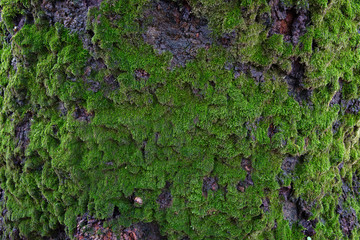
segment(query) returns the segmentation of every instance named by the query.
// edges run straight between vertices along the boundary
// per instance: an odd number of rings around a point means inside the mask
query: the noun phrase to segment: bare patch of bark
[[[186,62],[192,59],[197,55],[197,51],[202,48],[209,48],[211,43],[210,32],[207,26],[207,20],[196,17],[191,11],[191,7],[187,1],[170,1],[163,0],[156,2],[154,0],[144,12],[143,26],[145,29],[143,36],[144,41],[153,46],[160,54],[166,51],[170,51],[173,55],[173,58],[171,62],[171,66],[185,66]]]

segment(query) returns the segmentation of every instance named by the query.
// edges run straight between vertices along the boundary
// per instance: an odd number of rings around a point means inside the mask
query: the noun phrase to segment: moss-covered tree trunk
[[[308,239],[358,239],[360,235],[358,217],[360,211],[360,144],[360,56],[359,43],[360,2],[355,0],[57,0],[1,0],[0,43],[0,163],[1,210],[0,227],[2,239]]]

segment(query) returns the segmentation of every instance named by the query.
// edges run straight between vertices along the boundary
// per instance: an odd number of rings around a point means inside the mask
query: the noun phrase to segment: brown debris
[[[269,198],[264,198],[266,199],[262,199],[262,205],[259,207],[265,212],[270,212],[270,202]]]
[[[149,79],[150,75],[149,73],[142,69],[137,69],[134,71],[135,75],[135,79],[138,81],[144,80],[145,81]]]
[[[105,84],[109,87],[111,91],[113,91],[119,88],[120,86],[119,82],[116,79],[113,75],[109,75],[104,78],[104,80]]]
[[[245,192],[246,188],[254,185],[254,183],[251,177],[251,174],[253,170],[252,164],[250,159],[247,159],[243,158],[241,164],[242,168],[247,172],[247,174],[244,180],[238,182],[237,186],[237,190],[241,192]]]
[[[236,39],[236,32],[234,31],[230,32],[232,33],[227,33],[220,37],[218,41],[223,47],[227,48],[233,45],[234,43],[235,37]]]
[[[207,197],[208,195],[208,190],[217,191],[219,187],[217,183],[218,179],[217,177],[205,177],[203,178],[203,182],[202,191],[204,196]]]
[[[85,121],[89,123],[91,120],[91,119],[94,115],[94,113],[90,112],[86,112],[88,111],[84,108],[80,107],[77,106],[73,114],[73,116],[76,120],[81,121]]]
[[[76,239],[83,240],[116,240],[117,238],[115,234],[108,228],[104,228],[103,225],[103,221],[102,221],[91,217],[86,214],[81,217],[77,217],[77,228],[74,236]]]
[[[241,165],[244,170],[249,173],[253,170],[252,166],[251,161],[250,159],[242,159]]]
[[[245,192],[246,188],[250,186],[253,186],[254,184],[250,174],[249,172],[245,178],[245,180],[239,181],[237,185],[237,190],[241,192]]]
[[[104,228],[104,224],[105,220],[98,220],[86,214],[77,218],[77,226],[76,231],[74,235],[75,239],[84,240],[146,240],[160,240],[167,239],[161,235],[159,230],[159,226],[155,223],[144,223],[140,222],[132,225],[117,232],[112,231],[109,227]]]
[[[269,125],[268,132],[268,137],[271,139],[275,134],[279,132],[278,128],[272,123]]]
[[[124,229],[121,234],[120,236],[120,240],[161,240],[166,239],[165,237],[161,236],[158,225],[154,223],[144,223],[140,222],[134,224],[129,227]]]
[[[171,183],[167,182],[165,187],[162,191],[162,192],[159,196],[157,200],[157,202],[160,206],[160,210],[161,209],[167,208],[171,206],[173,201],[172,198],[172,196],[170,190],[170,184]]]

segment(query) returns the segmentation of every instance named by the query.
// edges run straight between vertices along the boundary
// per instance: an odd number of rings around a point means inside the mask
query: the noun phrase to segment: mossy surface
[[[89,7],[85,31],[73,31],[59,22],[51,23],[41,1],[2,0],[0,30],[0,108],[0,186],[3,191],[2,208],[4,229],[2,238],[7,239],[17,228],[20,236],[35,239],[55,237],[64,227],[69,238],[75,238],[78,217],[86,214],[104,222],[115,232],[139,222],[157,222],[161,235],[170,239],[303,239],[310,235],[312,239],[359,239],[358,216],[360,211],[358,186],[360,117],[359,82],[360,63],[359,2],[346,0],[272,1],[204,1],[164,2],[182,9],[187,7],[195,19],[205,19],[212,33],[210,46],[198,49],[195,57],[187,58],[185,66],[173,66],[171,51],[159,52],[145,40],[149,17],[143,13],[155,5],[146,0],[104,0],[98,5]],[[294,24],[306,13],[306,32],[295,39]],[[288,15],[283,19],[272,19],[275,9],[279,4]]]

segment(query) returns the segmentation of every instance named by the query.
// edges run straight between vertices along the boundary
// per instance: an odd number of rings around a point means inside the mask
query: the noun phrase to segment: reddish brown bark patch
[[[307,25],[309,25],[310,19],[308,12],[304,9],[297,9],[294,7],[288,7],[283,4],[282,1],[276,0],[271,0],[270,5],[272,10],[271,12],[271,16],[273,23],[269,33],[270,36],[274,34],[280,34],[284,35],[284,40],[288,42],[292,42],[294,46],[297,45],[299,41],[299,38],[305,34]]]

